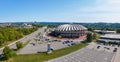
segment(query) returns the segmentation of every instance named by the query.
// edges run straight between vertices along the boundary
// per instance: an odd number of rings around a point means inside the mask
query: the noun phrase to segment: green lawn
[[[69,47],[57,50],[54,51],[50,54],[43,53],[35,54],[19,55],[17,56],[12,58],[9,62],[41,62],[49,60],[55,58],[65,55],[80,49],[88,45],[86,44],[80,44],[76,45]]]

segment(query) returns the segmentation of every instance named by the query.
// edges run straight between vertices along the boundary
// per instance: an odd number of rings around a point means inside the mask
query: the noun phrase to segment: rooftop
[[[101,37],[110,38],[119,38],[120,40],[120,34],[104,34],[106,35],[102,35]]]
[[[77,24],[64,24],[59,26],[54,30],[59,31],[69,31],[82,30],[86,30],[87,28],[81,25]]]
[[[103,30],[93,30],[96,32],[115,32],[117,31],[113,31]]]

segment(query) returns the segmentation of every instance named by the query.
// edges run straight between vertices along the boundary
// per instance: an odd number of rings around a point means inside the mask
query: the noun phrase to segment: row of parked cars
[[[63,41],[63,44],[67,44],[69,46],[76,45],[77,43],[78,42],[70,41]]]
[[[113,52],[117,52],[117,48],[114,48]],[[105,49],[110,50],[110,48],[106,47],[104,47]],[[102,46],[97,46],[97,50],[98,49]]]

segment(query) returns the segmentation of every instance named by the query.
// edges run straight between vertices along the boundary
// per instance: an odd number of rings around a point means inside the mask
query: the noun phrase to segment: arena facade
[[[80,38],[78,37],[86,35],[87,28],[81,25],[77,24],[62,24],[64,25],[60,25],[56,28],[54,28],[56,29],[49,34],[49,35],[57,37],[59,37],[59,36],[63,38]]]

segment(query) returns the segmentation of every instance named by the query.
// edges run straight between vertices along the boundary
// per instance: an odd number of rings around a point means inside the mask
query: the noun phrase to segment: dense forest
[[[33,32],[37,30],[37,28],[22,28],[8,27],[0,27],[0,46],[8,44],[8,43],[16,40],[21,38],[26,35],[31,34],[29,33]]]
[[[98,23],[76,23],[72,22],[74,23],[66,22],[38,22],[38,24],[42,24],[51,25],[55,25],[68,24],[79,24],[83,25],[87,27],[96,28],[120,28],[120,23],[106,23],[102,22]]]
[[[80,24],[88,28],[92,28],[101,29],[107,29],[108,28],[109,29],[120,28],[120,23],[106,23],[102,22],[98,23],[78,23],[72,22],[74,23],[68,22],[40,22],[32,23],[34,22],[30,22],[27,24],[32,24],[32,25],[40,27],[46,25],[48,25],[48,27],[55,27],[62,24]],[[16,22],[17,23],[13,23],[11,24],[18,25],[25,23],[25,22],[18,23]]]
[[[96,29],[105,30],[113,30],[117,32],[118,33],[120,33],[120,23],[79,23],[82,25],[88,28],[88,30],[92,31]]]
[[[89,28],[91,27],[92,28],[120,28],[120,23],[78,23],[85,26]]]

